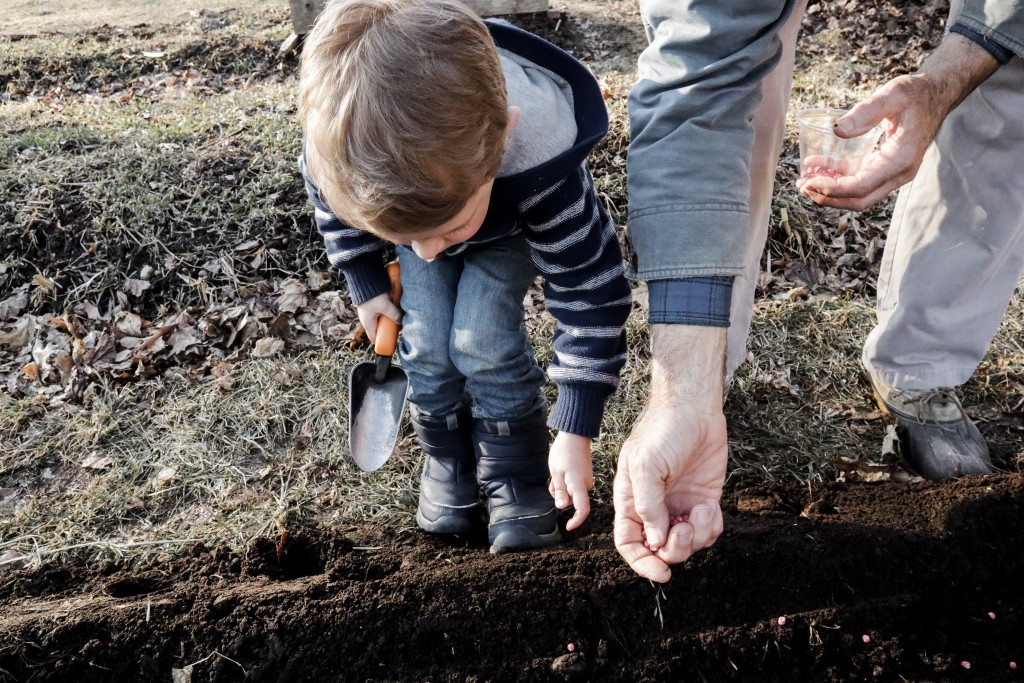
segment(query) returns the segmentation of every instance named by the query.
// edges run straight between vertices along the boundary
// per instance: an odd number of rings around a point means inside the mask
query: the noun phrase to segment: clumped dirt
[[[587,525],[555,550],[490,556],[483,536],[452,543],[415,532],[399,534],[379,527],[306,530],[255,542],[243,557],[198,545],[183,556],[135,568],[73,564],[0,575],[0,678],[19,681],[148,681],[187,680],[232,681],[431,681],[932,680],[1017,680],[1024,667],[1024,527],[1024,477],[1011,475],[936,484],[840,484],[811,488],[794,485],[734,484],[723,501],[727,529],[716,545],[678,568],[658,599],[655,587],[632,574],[613,549],[610,507],[599,505]]]

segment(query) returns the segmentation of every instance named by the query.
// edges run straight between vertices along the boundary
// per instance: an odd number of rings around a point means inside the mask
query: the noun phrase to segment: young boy
[[[593,482],[590,440],[598,434],[606,398],[615,390],[626,355],[624,324],[632,304],[616,233],[596,192],[585,156],[607,131],[608,121],[601,90],[586,68],[561,49],[506,23],[485,23],[456,0],[333,0],[322,11],[303,48],[299,108],[306,142],[300,164],[331,263],[344,273],[360,320],[373,340],[379,314],[398,320],[402,314],[389,300],[383,255],[388,242],[395,243],[401,268],[403,324],[399,355],[409,379],[412,422],[425,454],[416,519],[430,533],[466,534],[480,518],[480,487],[487,499],[489,548],[495,553],[551,546],[560,540],[556,508],[576,507],[566,529],[578,528],[589,513],[588,492]],[[535,361],[523,323],[523,300],[538,272],[543,276],[546,306],[558,322],[548,374],[558,387],[558,399],[549,417],[542,387],[546,377]],[[558,431],[548,456],[548,426]]]

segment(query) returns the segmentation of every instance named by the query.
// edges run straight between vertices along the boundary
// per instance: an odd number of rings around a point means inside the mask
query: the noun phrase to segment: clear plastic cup
[[[837,177],[855,174],[861,167],[865,158],[875,149],[884,129],[880,124],[863,135],[848,139],[841,138],[834,134],[833,126],[836,120],[848,112],[847,110],[835,109],[805,109],[796,113],[799,132],[800,162],[800,176],[802,180],[815,176],[823,175]]]

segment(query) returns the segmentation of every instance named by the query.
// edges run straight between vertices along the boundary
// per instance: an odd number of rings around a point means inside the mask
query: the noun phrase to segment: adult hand
[[[652,384],[647,406],[621,451],[614,484],[615,542],[618,551],[636,573],[655,582],[666,582],[672,577],[669,565],[687,560],[695,551],[711,546],[723,530],[723,519],[719,503],[724,483],[728,455],[726,423],[722,411],[724,358],[726,334],[725,329],[674,325],[654,325],[653,332]],[[670,526],[670,518],[687,515],[689,520]]]
[[[914,178],[922,162],[925,152],[935,137],[947,114],[998,67],[998,61],[974,42],[958,34],[950,34],[915,74],[898,77],[886,83],[835,123],[835,132],[839,137],[848,138],[862,135],[881,122],[885,128],[885,139],[877,150],[867,157],[859,171],[852,175],[835,177],[820,175],[797,181],[800,192],[819,204],[842,209],[863,211],[883,200],[888,194]]]
[[[566,524],[566,530],[571,531],[579,527],[588,517],[590,510],[589,492],[594,484],[592,461],[592,439],[565,432],[558,432],[549,453],[549,469],[551,476],[549,490],[558,509],[565,509],[571,504],[576,510]]]
[[[384,315],[400,325],[402,318],[401,310],[390,299],[388,294],[384,293],[357,305],[357,314],[360,322],[363,326],[371,343],[375,343],[379,316]]]

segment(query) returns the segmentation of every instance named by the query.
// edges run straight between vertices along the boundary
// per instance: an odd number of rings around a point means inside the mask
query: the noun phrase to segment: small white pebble
[[[783,626],[785,625],[787,620],[785,616],[779,616],[777,620],[779,626]]]
[[[996,616],[994,612],[988,612],[987,614],[990,620],[995,620],[996,618]]]
[[[567,649],[569,653],[574,652],[575,648],[575,646],[572,642],[567,645]]]
[[[862,636],[862,641],[866,644],[871,642],[871,639],[869,635],[865,634],[863,635]]]
[[[965,660],[960,662],[960,666],[965,669],[969,669],[972,667],[971,666],[970,662]]]

